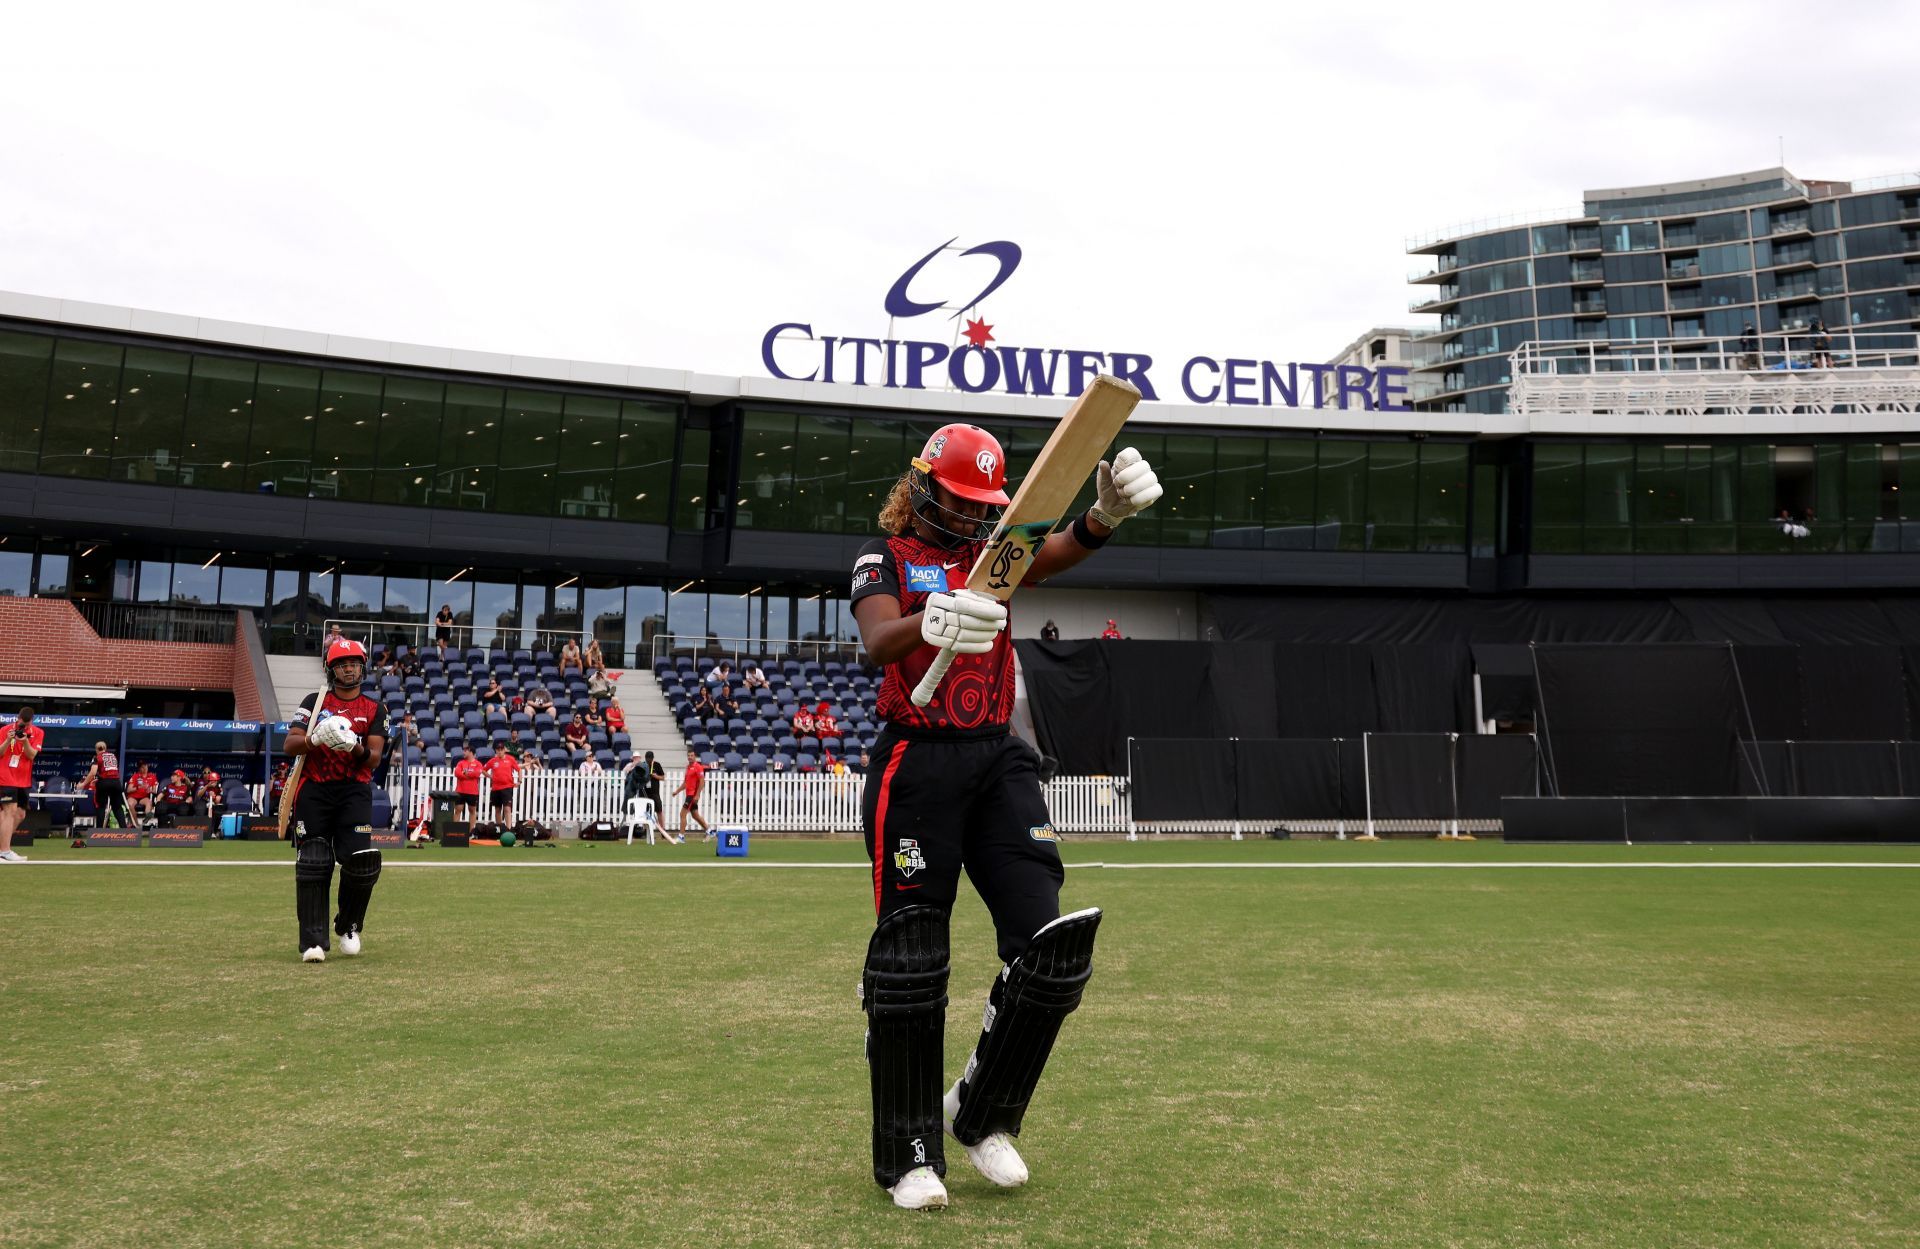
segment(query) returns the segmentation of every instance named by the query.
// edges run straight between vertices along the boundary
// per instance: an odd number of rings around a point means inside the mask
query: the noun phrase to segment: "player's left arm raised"
[[[1111,463],[1102,460],[1096,471],[1096,503],[1081,516],[1048,537],[1036,555],[1027,582],[1040,581],[1076,565],[1106,543],[1119,524],[1143,510],[1161,497],[1165,491],[1152,467],[1136,449],[1129,447],[1117,454]]]

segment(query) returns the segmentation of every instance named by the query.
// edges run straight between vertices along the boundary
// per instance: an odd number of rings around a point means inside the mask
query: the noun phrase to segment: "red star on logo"
[[[994,341],[994,337],[991,332],[993,326],[984,322],[984,319],[967,320],[964,335],[972,346],[979,348],[984,347],[987,342]]]

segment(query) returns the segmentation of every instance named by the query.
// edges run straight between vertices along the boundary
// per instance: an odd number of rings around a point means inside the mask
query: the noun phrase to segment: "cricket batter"
[[[1029,1177],[1013,1141],[1062,1021],[1076,1008],[1089,975],[1098,908],[1060,917],[1057,900],[1064,873],[1031,748],[1008,732],[1016,684],[1006,604],[961,587],[1007,499],[1003,450],[990,434],[969,424],[938,429],[894,487],[878,518],[888,536],[863,546],[853,569],[850,599],[869,660],[886,669],[877,709],[886,726],[871,751],[863,809],[877,917],[862,981],[873,1108],[873,1177],[903,1209],[929,1209],[947,1205],[942,1123],[990,1183],[1015,1188]],[[992,915],[1003,969],[990,988],[981,1036],[961,1078],[943,1093],[942,1053],[949,964],[948,922],[963,867]],[[1151,467],[1131,447],[1097,468],[1097,504],[1038,548],[1027,581],[1042,580],[1080,563],[1109,540],[1115,526],[1161,497],[1162,489]],[[942,649],[957,656],[931,703],[916,708],[910,695]]]
[[[360,642],[338,636],[328,642],[325,658],[330,685],[323,699],[308,694],[291,721],[283,752],[290,756],[307,756],[298,785],[281,800],[293,803],[292,839],[297,851],[295,870],[299,946],[303,962],[324,963],[330,947],[327,912],[333,867],[337,860],[341,869],[337,911],[331,924],[344,955],[360,955],[367,904],[382,867],[382,853],[371,846],[372,779],[382,757],[388,730],[385,707],[360,691],[366,668],[366,650]]]

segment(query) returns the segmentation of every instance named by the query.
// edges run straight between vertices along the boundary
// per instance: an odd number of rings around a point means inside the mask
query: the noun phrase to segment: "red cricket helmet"
[[[969,501],[1005,506],[1010,502],[1004,488],[1006,480],[1004,454],[1000,445],[990,433],[976,426],[956,423],[943,426],[932,435],[912,466],[960,497]]]
[[[325,667],[330,670],[335,663],[343,660],[358,659],[365,666],[368,657],[365,646],[358,641],[342,637],[335,637],[328,644],[324,661]]]

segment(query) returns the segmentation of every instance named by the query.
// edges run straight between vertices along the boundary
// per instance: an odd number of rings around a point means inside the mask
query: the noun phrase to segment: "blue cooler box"
[[[246,831],[246,817],[236,813],[227,813],[220,816],[219,836],[223,839],[235,839],[243,837]]]
[[[748,857],[749,849],[750,830],[744,827],[716,827],[715,832],[716,857],[732,857],[743,858]]]

